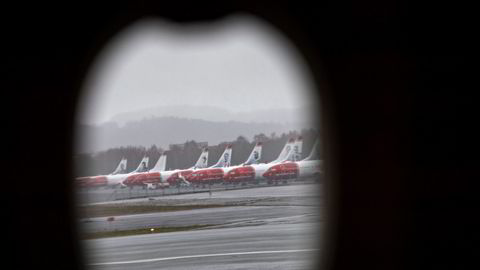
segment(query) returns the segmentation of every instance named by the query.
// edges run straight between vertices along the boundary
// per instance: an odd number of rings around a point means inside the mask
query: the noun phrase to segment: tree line
[[[144,156],[149,156],[149,170],[153,167],[163,152],[167,155],[166,170],[190,168],[196,162],[202,150],[201,146],[194,140],[190,140],[185,142],[184,146],[176,145],[170,145],[169,149],[163,149],[154,145],[148,148],[141,146],[130,146],[113,148],[95,153],[85,153],[74,155],[75,173],[75,177],[108,174],[114,171],[122,157],[127,159],[127,172],[134,171]],[[234,165],[240,164],[245,161],[252,150],[256,142],[263,142],[263,147],[260,162],[268,162],[276,159],[285,144],[289,138],[296,138],[301,135],[303,139],[303,146],[302,157],[308,156],[315,141],[319,136],[318,132],[314,129],[304,129],[299,132],[295,130],[279,135],[273,133],[268,136],[262,133],[253,136],[251,142],[243,136],[238,136],[236,140],[231,142],[223,142],[214,146],[208,146],[209,154],[208,165],[210,166],[216,163],[228,144],[232,144],[232,157],[231,164]]]

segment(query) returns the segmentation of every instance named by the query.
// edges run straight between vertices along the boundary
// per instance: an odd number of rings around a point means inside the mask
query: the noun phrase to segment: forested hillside
[[[271,122],[249,122],[229,121],[217,122],[198,119],[171,117],[152,117],[141,120],[129,122],[124,125],[120,125],[114,122],[110,122],[99,125],[79,125],[76,133],[78,137],[78,144],[76,148],[76,153],[90,153],[102,151],[127,145],[149,147],[153,145],[164,148],[168,148],[170,144],[176,144],[183,143],[189,140],[194,140],[200,142],[206,141],[213,145],[226,141],[235,140],[239,135],[251,140],[256,134],[263,133],[269,136],[273,133],[279,134],[286,133],[292,130],[315,127],[311,125],[291,124],[283,124]]]

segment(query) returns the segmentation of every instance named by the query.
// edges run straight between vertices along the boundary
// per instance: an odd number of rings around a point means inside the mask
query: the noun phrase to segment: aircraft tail
[[[208,164],[208,149],[206,146],[202,151],[202,152],[194,166],[194,168],[206,168]]]
[[[132,171],[135,172],[143,172],[148,171],[148,167],[149,157],[145,156],[141,161],[136,170]]]
[[[164,171],[165,171],[166,166],[166,162],[167,156],[166,154],[162,154],[159,158],[157,162],[154,167],[153,167],[151,171],[159,172]]]
[[[314,160],[318,159],[317,148],[319,141],[318,137],[315,142],[309,155],[310,156],[308,156],[304,159],[303,160],[305,161],[310,160]]]
[[[250,155],[246,161],[243,165],[258,164],[261,157],[262,149],[262,143],[260,142],[258,142],[253,149]]]
[[[211,168],[229,167],[231,163],[232,147],[231,145],[228,145],[220,157],[218,161],[215,165],[211,166]]]
[[[287,142],[277,158],[269,163],[274,163],[281,162],[287,159],[290,152],[295,142],[296,141],[292,138],[290,138]]]
[[[292,145],[292,149],[291,147],[290,151],[285,159],[280,162],[287,161],[297,161],[301,160],[302,155],[303,139],[300,135]]]
[[[296,141],[294,145],[293,151],[294,149],[294,156],[293,154],[294,161],[297,161],[301,160],[303,151],[303,140],[302,136],[299,136]]]
[[[112,175],[120,174],[125,173],[126,173],[127,164],[127,160],[126,158],[122,158],[117,167],[111,174]]]

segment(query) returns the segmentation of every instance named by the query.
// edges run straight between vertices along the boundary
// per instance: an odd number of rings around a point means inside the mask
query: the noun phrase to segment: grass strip
[[[118,237],[135,235],[163,233],[181,231],[185,231],[203,228],[208,227],[214,225],[194,225],[190,226],[164,227],[146,228],[142,229],[124,230],[119,231],[117,230],[111,231],[107,231],[88,233],[84,233],[81,238],[84,240],[104,238],[113,237]]]
[[[89,218],[102,217],[115,216],[128,215],[148,213],[161,212],[181,211],[188,210],[207,208],[224,207],[229,205],[215,204],[204,204],[202,205],[137,205],[102,205],[80,206],[79,209],[79,213],[81,218]]]

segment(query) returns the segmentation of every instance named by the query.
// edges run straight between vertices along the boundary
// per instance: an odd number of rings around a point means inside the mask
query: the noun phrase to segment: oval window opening
[[[157,19],[144,19],[133,24],[113,38],[100,53],[88,74],[78,112],[75,154],[77,198],[82,241],[89,266],[93,269],[148,269],[167,268],[210,269],[214,268],[297,269],[313,268],[318,259],[322,209],[323,162],[319,123],[317,90],[307,66],[293,45],[273,27],[255,17],[236,14],[214,23],[180,25]]]

